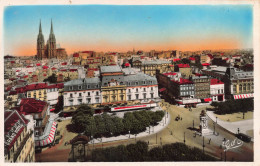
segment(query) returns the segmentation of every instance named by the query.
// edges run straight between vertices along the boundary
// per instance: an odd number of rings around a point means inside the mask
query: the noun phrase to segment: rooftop
[[[101,73],[105,73],[118,72],[122,72],[122,68],[121,70],[120,66],[116,65],[114,66],[101,66],[100,69]]]
[[[33,98],[23,98],[21,101],[20,105],[19,112],[25,115],[27,115],[33,113],[39,113],[43,111],[45,106],[49,105],[44,101],[38,100],[37,100]]]

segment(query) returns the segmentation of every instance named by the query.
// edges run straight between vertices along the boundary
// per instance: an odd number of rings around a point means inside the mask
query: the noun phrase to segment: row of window
[[[92,99],[90,98],[86,98],[86,102],[82,102],[84,101],[82,99],[78,99],[77,101],[78,103],[77,104],[79,105],[83,103],[90,104],[92,103]],[[71,106],[75,104],[72,103],[74,103],[74,99],[70,99],[69,101],[69,105]],[[96,97],[95,100],[96,103],[99,103],[100,99],[99,97]]]
[[[180,87],[180,90],[193,90],[195,88],[192,86],[188,87]]]
[[[81,85],[80,85],[76,88],[72,87],[74,86],[69,86],[69,90],[74,90],[72,89],[77,90],[79,90],[77,89],[82,90],[83,86]],[[95,84],[92,88],[99,88],[99,87],[98,83],[96,86]],[[92,87],[90,85],[87,85],[87,89],[89,89]]]
[[[194,91],[188,91],[186,92],[180,92],[181,97],[182,96],[189,95],[194,95]]]

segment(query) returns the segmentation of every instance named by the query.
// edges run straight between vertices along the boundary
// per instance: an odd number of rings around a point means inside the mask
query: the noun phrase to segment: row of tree
[[[76,129],[82,129],[81,131],[85,133],[85,135],[89,136],[93,136],[96,138],[103,137],[116,136],[122,134],[126,134],[130,132],[132,134],[136,134],[145,131],[146,127],[153,126],[157,125],[157,123],[163,119],[164,113],[163,111],[158,111],[154,112],[145,110],[141,111],[128,112],[124,114],[124,117],[122,118],[104,113],[101,115],[97,115],[93,116],[94,112],[92,108],[87,105],[81,105],[76,111],[72,118],[72,123]]]
[[[124,145],[120,145],[116,147],[111,147],[103,149],[95,149],[92,153],[92,161],[97,162],[125,162],[136,161],[134,162],[141,161],[216,161],[216,158],[210,156],[203,153],[201,149],[195,148],[190,147],[182,143],[179,143],[167,144],[161,147],[157,147],[153,148],[150,150],[148,150],[148,144],[145,142],[139,141],[135,144]]]
[[[253,98],[248,98],[248,99],[230,100],[228,100],[224,102],[213,102],[212,101],[211,106],[214,106],[216,108],[215,111],[216,114],[230,114],[238,112],[242,112],[253,111],[254,109],[254,102]]]

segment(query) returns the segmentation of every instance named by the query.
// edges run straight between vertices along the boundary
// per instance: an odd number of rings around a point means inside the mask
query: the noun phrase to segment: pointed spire
[[[53,34],[53,29],[52,18],[51,20],[51,32],[49,33]]]
[[[39,29],[39,33],[42,33],[41,22],[41,18],[40,20],[40,24]]]

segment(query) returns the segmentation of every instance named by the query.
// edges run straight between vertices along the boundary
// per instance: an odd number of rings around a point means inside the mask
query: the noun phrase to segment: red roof
[[[241,57],[241,55],[234,55],[231,57]]]
[[[67,71],[67,69],[62,69],[59,71]]]
[[[43,69],[48,69],[50,67],[46,66],[43,66]]]
[[[7,135],[8,133],[15,124],[20,120],[22,123],[27,124],[28,124],[28,120],[24,118],[24,116],[20,114],[16,111],[14,110],[12,111],[5,111],[4,114],[4,120],[5,118],[4,127],[4,131],[5,133],[3,134]],[[18,132],[15,132],[16,135],[15,136],[12,140],[10,144],[8,146],[8,150],[10,150],[10,149],[16,141],[17,139],[20,135],[24,128],[25,127],[21,127]]]
[[[146,57],[144,56],[140,56],[141,59],[144,59]]]
[[[30,66],[25,67],[27,68],[31,68],[33,66],[28,65]]]
[[[207,63],[203,63],[202,66],[209,66],[211,64]]]
[[[11,63],[15,63],[15,61],[11,61]]]
[[[100,69],[96,68],[88,68],[88,71],[92,70],[97,71]]]
[[[175,58],[177,59],[173,59],[174,62],[182,60],[179,58]]]
[[[16,72],[20,72],[22,70],[16,70]]]
[[[168,73],[164,73],[162,74],[167,76],[170,75],[176,75],[178,73],[170,72]]]
[[[45,101],[37,100],[33,98],[22,98],[20,105],[19,111],[23,114],[26,115],[33,113],[38,113],[42,112],[47,105],[48,105]]]
[[[36,66],[41,66],[41,64],[39,63],[37,63]]]
[[[110,52],[112,53],[107,53],[110,55],[116,55],[116,52]]]
[[[226,61],[230,59],[228,58],[223,59],[226,60]]]
[[[23,76],[23,78],[28,78],[28,75],[24,75],[26,76]]]
[[[63,62],[62,65],[67,65],[67,62]]]
[[[54,70],[58,69],[54,67],[50,69]]]
[[[34,84],[26,85],[25,87],[27,92],[28,91],[36,90],[40,89],[44,89],[48,86],[47,83],[36,83],[38,84]]]
[[[189,64],[178,64],[178,67],[181,68],[189,68],[190,67]]]
[[[210,59],[213,59],[213,55],[211,54],[207,54]]]
[[[125,66],[128,67],[131,65],[129,63],[125,63]]]
[[[171,82],[174,82],[178,84],[193,84],[193,82],[188,79],[186,79],[180,78],[180,81],[171,80],[173,81]]]
[[[82,53],[93,53],[93,51],[82,51]]]
[[[194,61],[195,61],[195,58],[194,57],[190,57],[189,60]]]
[[[32,75],[32,77],[36,77],[38,75]]]
[[[159,92],[162,92],[166,90],[166,88],[163,88],[159,89]]]
[[[77,71],[77,69],[70,69],[71,72],[73,72]]]
[[[203,75],[199,73],[195,73],[195,76],[201,76]]]
[[[210,98],[205,98],[204,101],[207,102],[212,101],[212,99]]]
[[[210,85],[211,83],[211,85],[224,84],[223,82],[217,79],[211,79]]]
[[[74,52],[73,57],[79,57],[79,53],[75,53]]]

